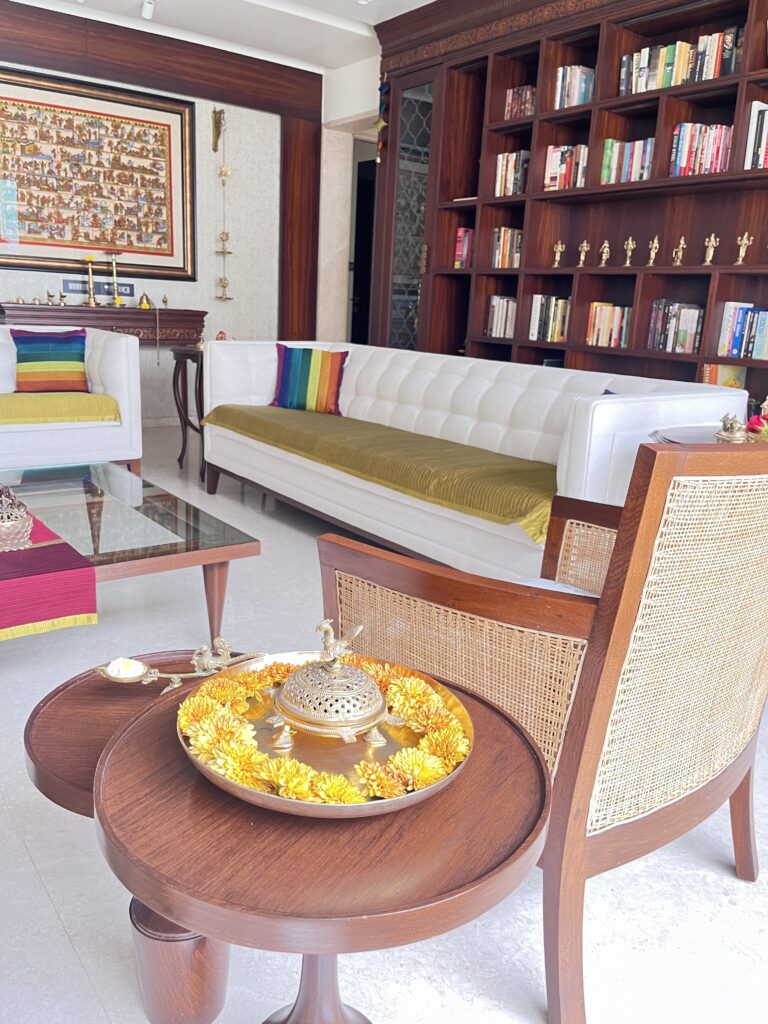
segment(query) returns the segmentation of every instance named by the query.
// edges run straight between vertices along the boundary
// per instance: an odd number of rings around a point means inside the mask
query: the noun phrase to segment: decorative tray
[[[179,706],[177,732],[182,746],[195,768],[216,786],[246,802],[290,814],[326,818],[352,818],[374,816],[406,808],[437,794],[455,778],[470,754],[474,739],[472,721],[463,704],[452,692],[426,675],[392,663],[345,652],[329,660],[329,646],[323,651],[299,651],[255,657],[218,673],[198,685]],[[381,704],[377,723],[375,712],[356,695],[353,701],[346,676],[374,680],[371,702]],[[332,673],[329,713],[315,693],[323,692],[323,673]],[[333,718],[330,726],[322,724],[324,712]],[[321,691],[312,689],[319,675]]]

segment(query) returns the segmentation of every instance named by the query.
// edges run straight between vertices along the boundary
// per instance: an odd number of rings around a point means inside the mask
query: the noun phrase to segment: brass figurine
[[[90,307],[96,307],[98,304],[95,297],[93,269],[93,264],[95,261],[95,257],[89,254],[86,258],[88,277],[87,285],[88,291],[87,305]]]
[[[35,296],[32,300],[32,304],[37,305],[41,305],[39,297]]]
[[[214,153],[218,153],[221,136],[225,126],[226,117],[224,108],[214,108],[212,111],[212,149]]]
[[[743,265],[747,249],[754,242],[754,236],[750,235],[745,231],[740,237],[737,237],[738,253],[738,257],[734,265],[739,266]]]
[[[578,247],[579,255],[578,267],[584,267],[587,253],[590,251],[590,245],[586,239],[580,243]]]
[[[219,291],[216,296],[217,300],[229,301],[234,297],[228,294],[229,283],[230,283],[228,278],[224,276],[220,276],[217,280]]]
[[[55,293],[54,293],[46,289],[46,304],[49,306],[53,306],[56,298]]]
[[[684,234],[682,235],[677,247],[673,249],[672,253],[673,261],[673,266],[681,266],[682,264],[684,252],[687,247]]]
[[[720,239],[712,232],[709,237],[705,239],[705,259],[703,263],[704,266],[708,266],[712,265],[713,258],[715,250],[720,244]]]
[[[624,266],[628,267],[631,266],[632,254],[637,244],[633,237],[630,235],[623,245],[626,255]]]
[[[334,668],[339,658],[351,651],[353,640],[363,632],[363,625],[354,625],[343,637],[335,638],[332,619],[323,619],[314,631],[323,635],[323,646],[329,665]]]
[[[16,304],[25,304],[25,300],[22,296],[18,296],[15,301]]]
[[[66,293],[60,290],[59,295],[59,306],[65,306],[67,301]]]
[[[554,259],[552,265],[553,268],[559,268],[562,254],[565,252],[566,247],[562,240],[559,240],[554,244],[553,249]]]
[[[162,298],[162,303],[163,307],[167,309],[169,302],[169,300],[167,294],[164,294]]]
[[[599,266],[601,267],[605,267],[610,257],[610,246],[608,241],[606,238],[601,245],[599,251],[601,259]]]
[[[650,267],[654,266],[656,257],[660,247],[659,238],[656,234],[653,239],[649,243],[649,257],[646,266]]]

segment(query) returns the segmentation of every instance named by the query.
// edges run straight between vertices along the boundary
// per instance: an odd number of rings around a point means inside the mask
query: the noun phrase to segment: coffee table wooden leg
[[[230,954],[230,945],[188,931],[162,917],[133,897],[130,906],[130,914],[142,1001],[150,1024],[211,1024],[219,1016],[225,1004]]]
[[[342,1003],[338,986],[337,955],[303,955],[301,977],[299,990],[295,1003],[276,1012],[267,1019],[263,1024],[372,1024],[367,1018],[356,1010]]]
[[[222,562],[203,565],[204,584],[208,614],[210,633],[212,640],[221,635],[221,627],[229,567],[229,562]]]

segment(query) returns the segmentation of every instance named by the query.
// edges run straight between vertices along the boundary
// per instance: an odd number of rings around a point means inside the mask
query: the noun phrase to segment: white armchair
[[[126,462],[137,469],[142,452],[139,358],[139,345],[137,337],[88,328],[86,332],[85,362],[90,394],[106,395],[114,399],[119,409],[119,421],[39,422],[0,422],[0,469],[113,462]],[[0,410],[3,397],[15,391],[15,348],[8,325],[0,328]],[[47,330],[62,331],[63,327],[47,328],[37,326],[19,328],[40,333]]]

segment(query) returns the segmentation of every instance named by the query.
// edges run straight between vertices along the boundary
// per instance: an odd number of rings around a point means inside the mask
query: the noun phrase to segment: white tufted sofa
[[[719,387],[364,346],[293,341],[289,344],[349,352],[340,393],[341,415],[556,465],[559,495],[623,505],[638,445],[648,440],[652,431],[663,426],[716,424],[725,413],[745,415],[747,392]],[[204,437],[205,459],[216,469],[242,477],[351,528],[463,570],[508,580],[538,575],[543,550],[517,525],[502,525],[412,497],[217,426],[205,426]],[[206,344],[204,412],[226,404],[269,405],[275,394],[277,363],[275,342],[220,341]]]
[[[85,363],[90,393],[108,395],[116,399],[120,412],[120,422],[91,422],[16,424],[0,424],[0,469],[10,469],[112,462],[138,462],[142,453],[142,437],[138,341],[137,337],[88,328],[86,332]],[[0,326],[0,394],[14,392],[16,375],[16,351],[8,326]],[[18,329],[38,332],[71,330],[75,328],[12,325]]]

